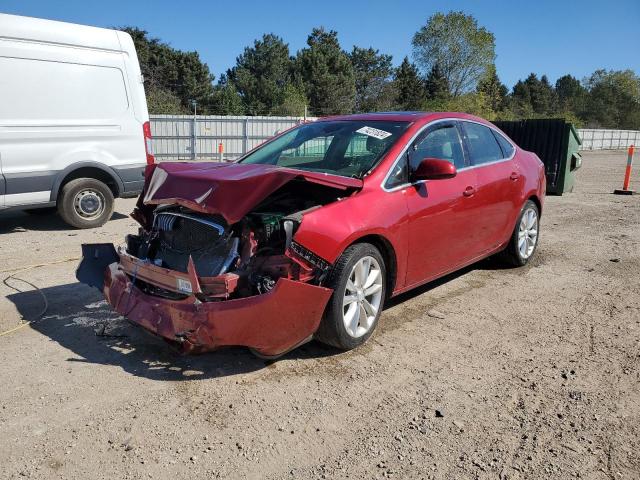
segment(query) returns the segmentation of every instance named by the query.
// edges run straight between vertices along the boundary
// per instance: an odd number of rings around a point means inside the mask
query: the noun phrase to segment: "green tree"
[[[584,81],[588,94],[584,115],[588,126],[608,128],[633,129],[640,129],[640,77],[630,70],[618,71],[607,71],[603,69],[596,71]]]
[[[394,84],[396,95],[395,99],[397,107],[401,110],[412,111],[421,109],[426,99],[424,82],[420,77],[417,69],[415,65],[410,62],[406,56],[400,66],[396,69],[394,77]]]
[[[372,48],[362,48],[355,46],[349,56],[353,68],[356,94],[355,99],[355,111],[362,112],[379,111],[389,105],[389,100],[386,94],[390,78],[393,72],[391,55],[382,54]]]
[[[292,65],[288,45],[279,37],[273,34],[264,34],[261,40],[255,40],[253,47],[246,47],[244,51],[236,60],[236,65],[227,72],[229,80],[234,84],[241,96],[247,112],[254,115],[261,114],[267,114],[275,112],[282,103],[285,85],[290,82]]]
[[[587,93],[586,89],[582,85],[579,80],[568,74],[557,79],[555,86],[556,93],[561,110],[572,110],[576,109],[576,103],[584,101],[584,98]]]
[[[437,63],[447,81],[452,95],[457,96],[475,89],[479,80],[485,75],[487,68],[495,62],[495,40],[494,35],[483,27],[479,27],[475,18],[462,12],[450,12],[446,14],[438,13],[431,16],[425,25],[416,32],[412,41],[414,59],[418,65],[428,73]]]
[[[355,85],[353,68],[348,55],[341,48],[335,31],[328,31],[322,28],[314,28],[307,41],[308,47],[301,50],[297,55],[295,70],[304,87],[306,96],[309,100],[311,111],[317,115],[325,115],[349,113],[353,111],[355,103]]]
[[[180,98],[172,92],[165,89],[155,87],[157,88],[150,88],[145,90],[148,110],[152,114],[171,114],[175,115],[188,114],[189,112],[187,108],[182,104]]]
[[[287,83],[284,88],[282,94],[282,99],[281,103],[277,108],[275,113],[280,115],[295,116],[304,116],[305,112],[305,108],[308,104],[308,101],[302,87],[300,87],[292,83]]]
[[[206,64],[201,61],[197,52],[186,52],[175,49],[155,38],[149,38],[146,31],[133,27],[119,28],[130,34],[133,38],[145,83],[145,89],[149,103],[155,108],[175,108],[175,98],[179,99],[180,104],[188,112],[191,108],[191,100],[195,100],[205,108],[210,102],[214,91],[213,84],[214,78]],[[153,113],[167,113],[152,110]]]
[[[425,80],[425,90],[427,99],[434,100],[445,100],[450,97],[450,89],[448,80],[444,75],[438,63],[434,63]]]
[[[554,114],[554,107],[556,103],[555,96],[555,91],[544,74],[539,80],[535,73],[531,73],[524,81],[518,81],[514,86],[512,94],[513,103],[516,113],[523,117],[538,116],[548,116]]]
[[[215,87],[213,95],[207,110],[210,113],[218,115],[241,115],[245,114],[243,100],[234,83],[229,80],[227,76],[223,74],[220,79],[219,83]]]
[[[508,93],[508,89],[500,80],[497,74],[495,65],[490,65],[482,79],[478,82],[477,93],[482,93],[485,97],[491,109],[495,112],[501,111],[504,107]]]

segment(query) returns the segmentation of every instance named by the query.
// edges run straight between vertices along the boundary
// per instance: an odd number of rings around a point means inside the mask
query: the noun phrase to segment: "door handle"
[[[467,186],[463,193],[464,196],[469,197],[475,194],[476,192],[475,188],[472,186]]]
[[[509,180],[515,181],[519,179],[520,177],[520,175],[516,172],[512,172],[509,178],[511,179]]]

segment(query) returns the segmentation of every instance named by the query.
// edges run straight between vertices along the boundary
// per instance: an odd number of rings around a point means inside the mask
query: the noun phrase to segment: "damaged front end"
[[[127,235],[125,243],[116,250],[111,244],[83,245],[83,259],[77,271],[78,280],[103,291],[111,307],[131,321],[177,345],[185,352],[201,352],[232,345],[248,346],[262,356],[271,357],[281,355],[310,339],[317,328],[332,291],[322,286],[331,265],[294,241],[296,231],[307,212],[354,192],[359,186],[354,179],[338,179],[286,169],[254,165],[180,164],[160,164],[147,171],[145,187],[132,216],[141,224],[138,233]]]

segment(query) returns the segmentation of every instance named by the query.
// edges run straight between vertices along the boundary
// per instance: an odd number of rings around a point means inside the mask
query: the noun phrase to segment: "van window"
[[[0,121],[36,121],[51,120],[92,121],[117,118],[129,108],[124,78],[119,68],[28,59],[0,57],[0,71],[8,73],[0,77]]]

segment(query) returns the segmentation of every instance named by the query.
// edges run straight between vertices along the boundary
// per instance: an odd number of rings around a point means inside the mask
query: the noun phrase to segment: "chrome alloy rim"
[[[96,190],[86,189],[77,193],[74,199],[74,208],[77,214],[82,217],[88,219],[97,218],[103,214],[105,207],[105,200],[102,194]]]
[[[536,246],[538,234],[538,215],[534,208],[527,208],[522,215],[518,232],[518,247],[521,258],[525,260],[531,256]]]
[[[343,320],[346,331],[352,338],[358,338],[369,332],[373,325],[382,302],[382,270],[377,260],[371,256],[364,256],[354,265],[348,278],[343,297]]]

